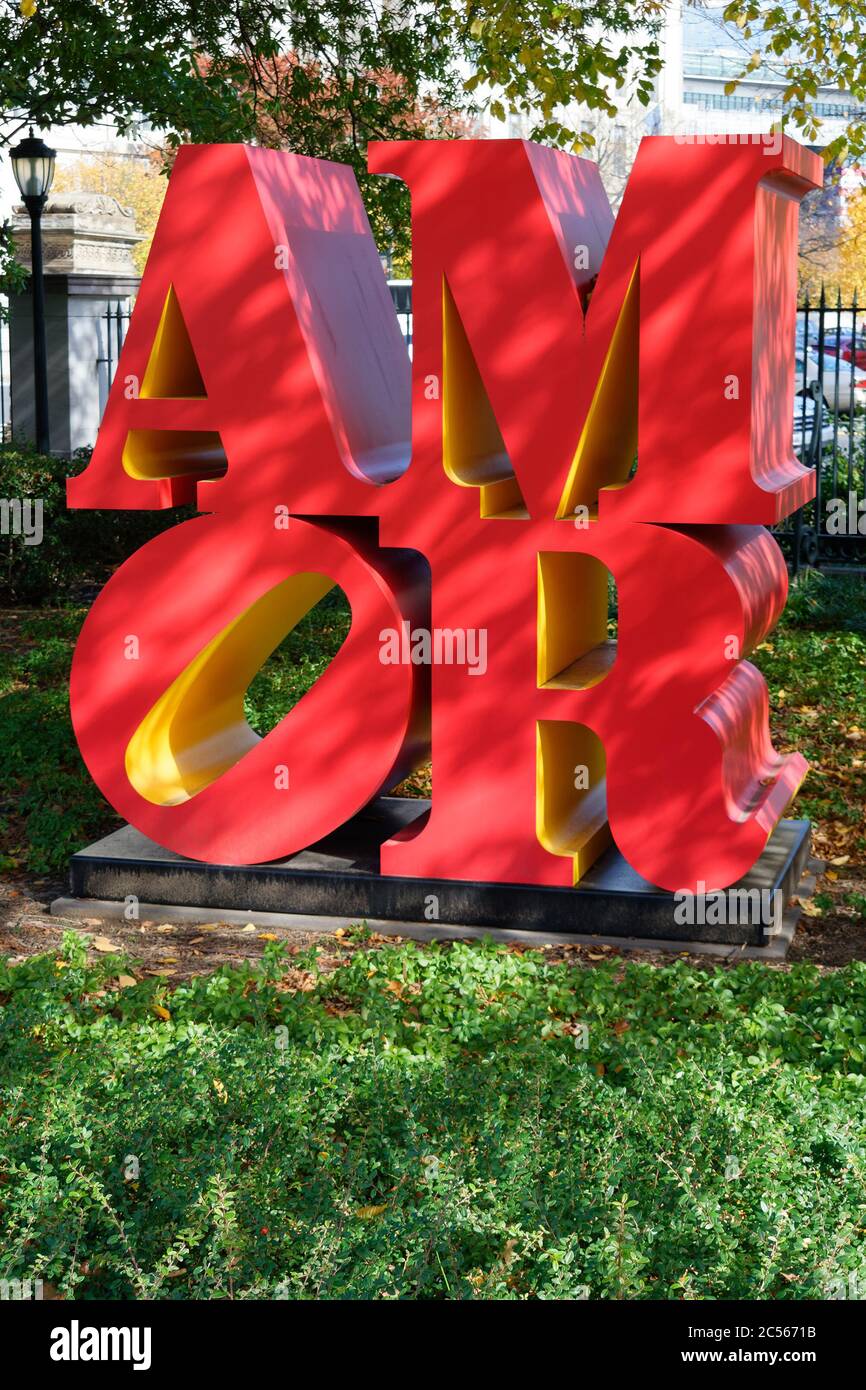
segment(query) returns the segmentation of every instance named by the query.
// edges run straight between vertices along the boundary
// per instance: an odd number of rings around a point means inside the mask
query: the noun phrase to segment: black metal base
[[[128,825],[73,856],[69,864],[72,896],[121,902],[131,894],[142,902],[238,911],[291,913],[319,917],[388,920],[673,940],[762,945],[768,940],[766,912],[750,910],[747,921],[701,921],[677,922],[675,895],[653,886],[634,872],[614,847],[606,851],[576,888],[384,877],[379,874],[379,846],[400,829],[412,824],[429,809],[429,802],[405,798],[380,798],[334,834],[283,861],[243,867],[203,864],[162,849]],[[734,888],[783,895],[782,902],[795,892],[810,850],[810,822],[790,819],[777,825],[759,862]],[[741,907],[728,917],[747,916]]]

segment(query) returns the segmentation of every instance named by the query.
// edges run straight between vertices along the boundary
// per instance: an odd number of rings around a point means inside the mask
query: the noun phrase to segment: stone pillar
[[[50,441],[52,453],[65,455],[94,443],[109,384],[109,361],[116,367],[118,355],[116,323],[106,317],[118,305],[127,316],[140,280],[131,258],[132,247],[144,238],[136,231],[134,213],[107,195],[85,192],[50,195],[42,219],[45,267]],[[10,366],[13,437],[22,440],[34,439],[32,303],[30,292],[10,296]],[[12,230],[19,261],[30,268],[30,223],[22,205],[13,211]]]

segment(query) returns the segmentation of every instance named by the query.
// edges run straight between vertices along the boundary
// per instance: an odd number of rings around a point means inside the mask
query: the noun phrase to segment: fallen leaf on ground
[[[93,938],[91,945],[95,951],[103,953],[110,953],[118,950],[117,945],[104,936],[98,936]]]
[[[799,904],[801,910],[807,917],[822,917],[822,909],[816,905],[810,900],[801,900]]]

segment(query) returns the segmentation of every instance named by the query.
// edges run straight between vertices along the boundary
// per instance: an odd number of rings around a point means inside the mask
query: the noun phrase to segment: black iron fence
[[[387,284],[397,316],[399,326],[411,357],[412,353],[413,335],[412,280],[390,279]]]
[[[831,302],[823,289],[815,304],[806,299],[798,311],[794,351],[795,385],[794,415],[792,423],[794,453],[816,472],[816,498],[774,530],[795,571],[802,565],[866,566],[866,313],[859,308],[856,295],[846,304],[838,294]],[[105,405],[129,321],[129,301],[111,302],[103,315],[97,366],[101,412]],[[404,339],[411,356],[413,335],[412,281],[389,281],[389,288]],[[5,438],[11,426],[8,405],[8,338],[0,341],[0,427]]]
[[[104,411],[130,319],[131,309],[129,301],[115,301],[110,303],[100,317],[99,354],[96,359],[100,417]],[[402,335],[411,357],[413,336],[412,285],[411,280],[389,280],[388,285]],[[8,362],[6,366],[6,377],[1,376],[5,363],[0,359],[0,381],[8,381]]]
[[[866,567],[866,489],[864,485],[864,461],[866,457],[866,317],[858,306],[856,293],[848,304],[837,293],[831,300],[823,289],[816,304],[806,299],[796,315],[794,449],[799,458],[816,471],[816,498],[775,530],[795,571],[802,565]]]
[[[116,301],[109,304],[101,317],[99,336],[99,352],[96,363],[100,419],[104,411],[128,326],[131,310],[129,301]]]

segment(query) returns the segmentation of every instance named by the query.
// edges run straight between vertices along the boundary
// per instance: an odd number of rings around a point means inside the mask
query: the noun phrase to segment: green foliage
[[[386,6],[359,0],[239,0],[231,6],[209,0],[116,0],[110,5],[96,0],[0,0],[0,99],[9,142],[31,122],[41,127],[112,120],[128,135],[144,120],[166,138],[169,156],[180,142],[250,141],[349,163],[358,174],[378,242],[404,262],[408,251],[408,193],[402,185],[365,174],[368,141],[466,134],[480,104],[502,119],[508,110],[529,115],[532,138],[569,149],[585,143],[567,112],[577,106],[614,113],[613,95],[628,82],[638,104],[649,104],[662,63],[658,40],[668,0],[528,0],[517,6],[506,0],[390,0]],[[743,33],[743,77],[768,67],[785,82],[786,117],[816,140],[821,124],[814,111],[821,85],[841,86],[855,100],[866,101],[863,5],[846,0],[768,7],[759,0],[731,0],[724,13]],[[866,147],[866,125],[858,116],[827,154],[858,154]],[[10,260],[0,249],[0,268]]]
[[[336,654],[349,632],[351,612],[343,591],[336,585],[297,625],[278,647],[251,682],[245,698],[245,712],[248,722],[255,732],[263,736],[277,724],[315,682]]]
[[[7,222],[0,225],[0,286],[6,298],[0,304],[0,322],[6,322],[9,317],[8,294],[21,292],[27,284],[28,277],[26,268],[16,259],[14,240],[11,227]]]
[[[81,760],[69,718],[68,680],[72,649],[85,613],[79,609],[31,614],[16,624],[13,646],[0,645],[0,746],[4,751],[0,768],[0,871],[25,868],[37,873],[64,872],[70,854],[120,822],[96,788]],[[12,618],[4,620],[4,629],[11,628]]]
[[[147,120],[166,141],[168,159],[180,143],[252,142],[348,163],[359,176],[379,246],[408,246],[408,192],[400,183],[366,176],[367,141],[449,134],[449,116],[456,106],[468,107],[457,62],[459,47],[451,7],[396,0],[381,6],[362,0],[302,0],[287,7],[281,0],[241,0],[230,6],[210,0],[114,0],[39,0],[32,15],[23,18],[17,0],[0,0],[0,106],[6,119],[5,139],[12,141],[30,120],[39,126],[94,123],[110,117],[128,135]]]
[[[772,81],[785,83],[781,93],[789,122],[800,128],[806,141],[820,141],[822,122],[814,111],[822,86],[837,87],[862,104],[866,98],[866,68],[862,59],[866,42],[866,8],[857,0],[798,0],[795,4],[766,4],[764,0],[729,0],[722,17],[738,26],[743,38],[743,77],[758,78],[768,75]],[[860,154],[866,146],[866,126],[861,111],[850,122],[846,133],[828,144],[824,150],[825,159]],[[739,84],[739,78],[726,84],[726,92],[734,92]]]
[[[260,967],[227,969],[172,990],[159,978],[118,988],[119,957],[88,965],[81,938],[70,934],[62,953],[0,968],[0,1277],[42,1277],[76,1298],[793,1298],[826,1297],[829,1283],[863,1267],[866,966],[823,974],[803,965],[786,974],[747,964],[728,972],[610,962],[586,971],[488,945],[355,949],[329,976],[318,971],[315,951],[288,959],[271,944]]]
[[[791,587],[787,607],[780,625],[749,658],[763,673],[770,687],[773,740],[779,751],[800,750],[810,762],[809,773],[792,811],[814,821],[817,847],[824,854],[854,853],[862,857],[866,847],[863,807],[866,802],[866,769],[863,764],[866,734],[866,583],[862,576],[826,575],[805,571]]]
[[[0,601],[25,604],[67,600],[79,585],[104,582],[119,564],[149,539],[192,514],[188,509],[160,512],[67,510],[65,479],[80,472],[86,465],[89,454],[82,450],[72,459],[42,455],[24,444],[0,445],[0,497],[41,500],[43,537],[40,544],[26,544],[24,538],[11,532],[0,536]]]
[[[791,583],[783,622],[786,629],[849,632],[866,634],[866,583],[860,574],[836,574],[828,576],[813,570],[805,570]]]
[[[455,14],[464,11],[468,29],[470,59],[475,70],[465,85],[471,94],[486,82],[497,92],[489,107],[493,115],[504,120],[506,109],[527,114],[532,124],[532,139],[572,149],[593,141],[579,136],[566,108],[574,103],[615,116],[617,109],[612,97],[632,76],[634,98],[645,107],[653,96],[655,79],[662,67],[658,39],[664,16],[664,6],[643,0],[612,3],[608,0],[593,0],[577,5],[554,0],[528,0],[517,7],[508,0],[467,0],[466,6],[454,5]]]

